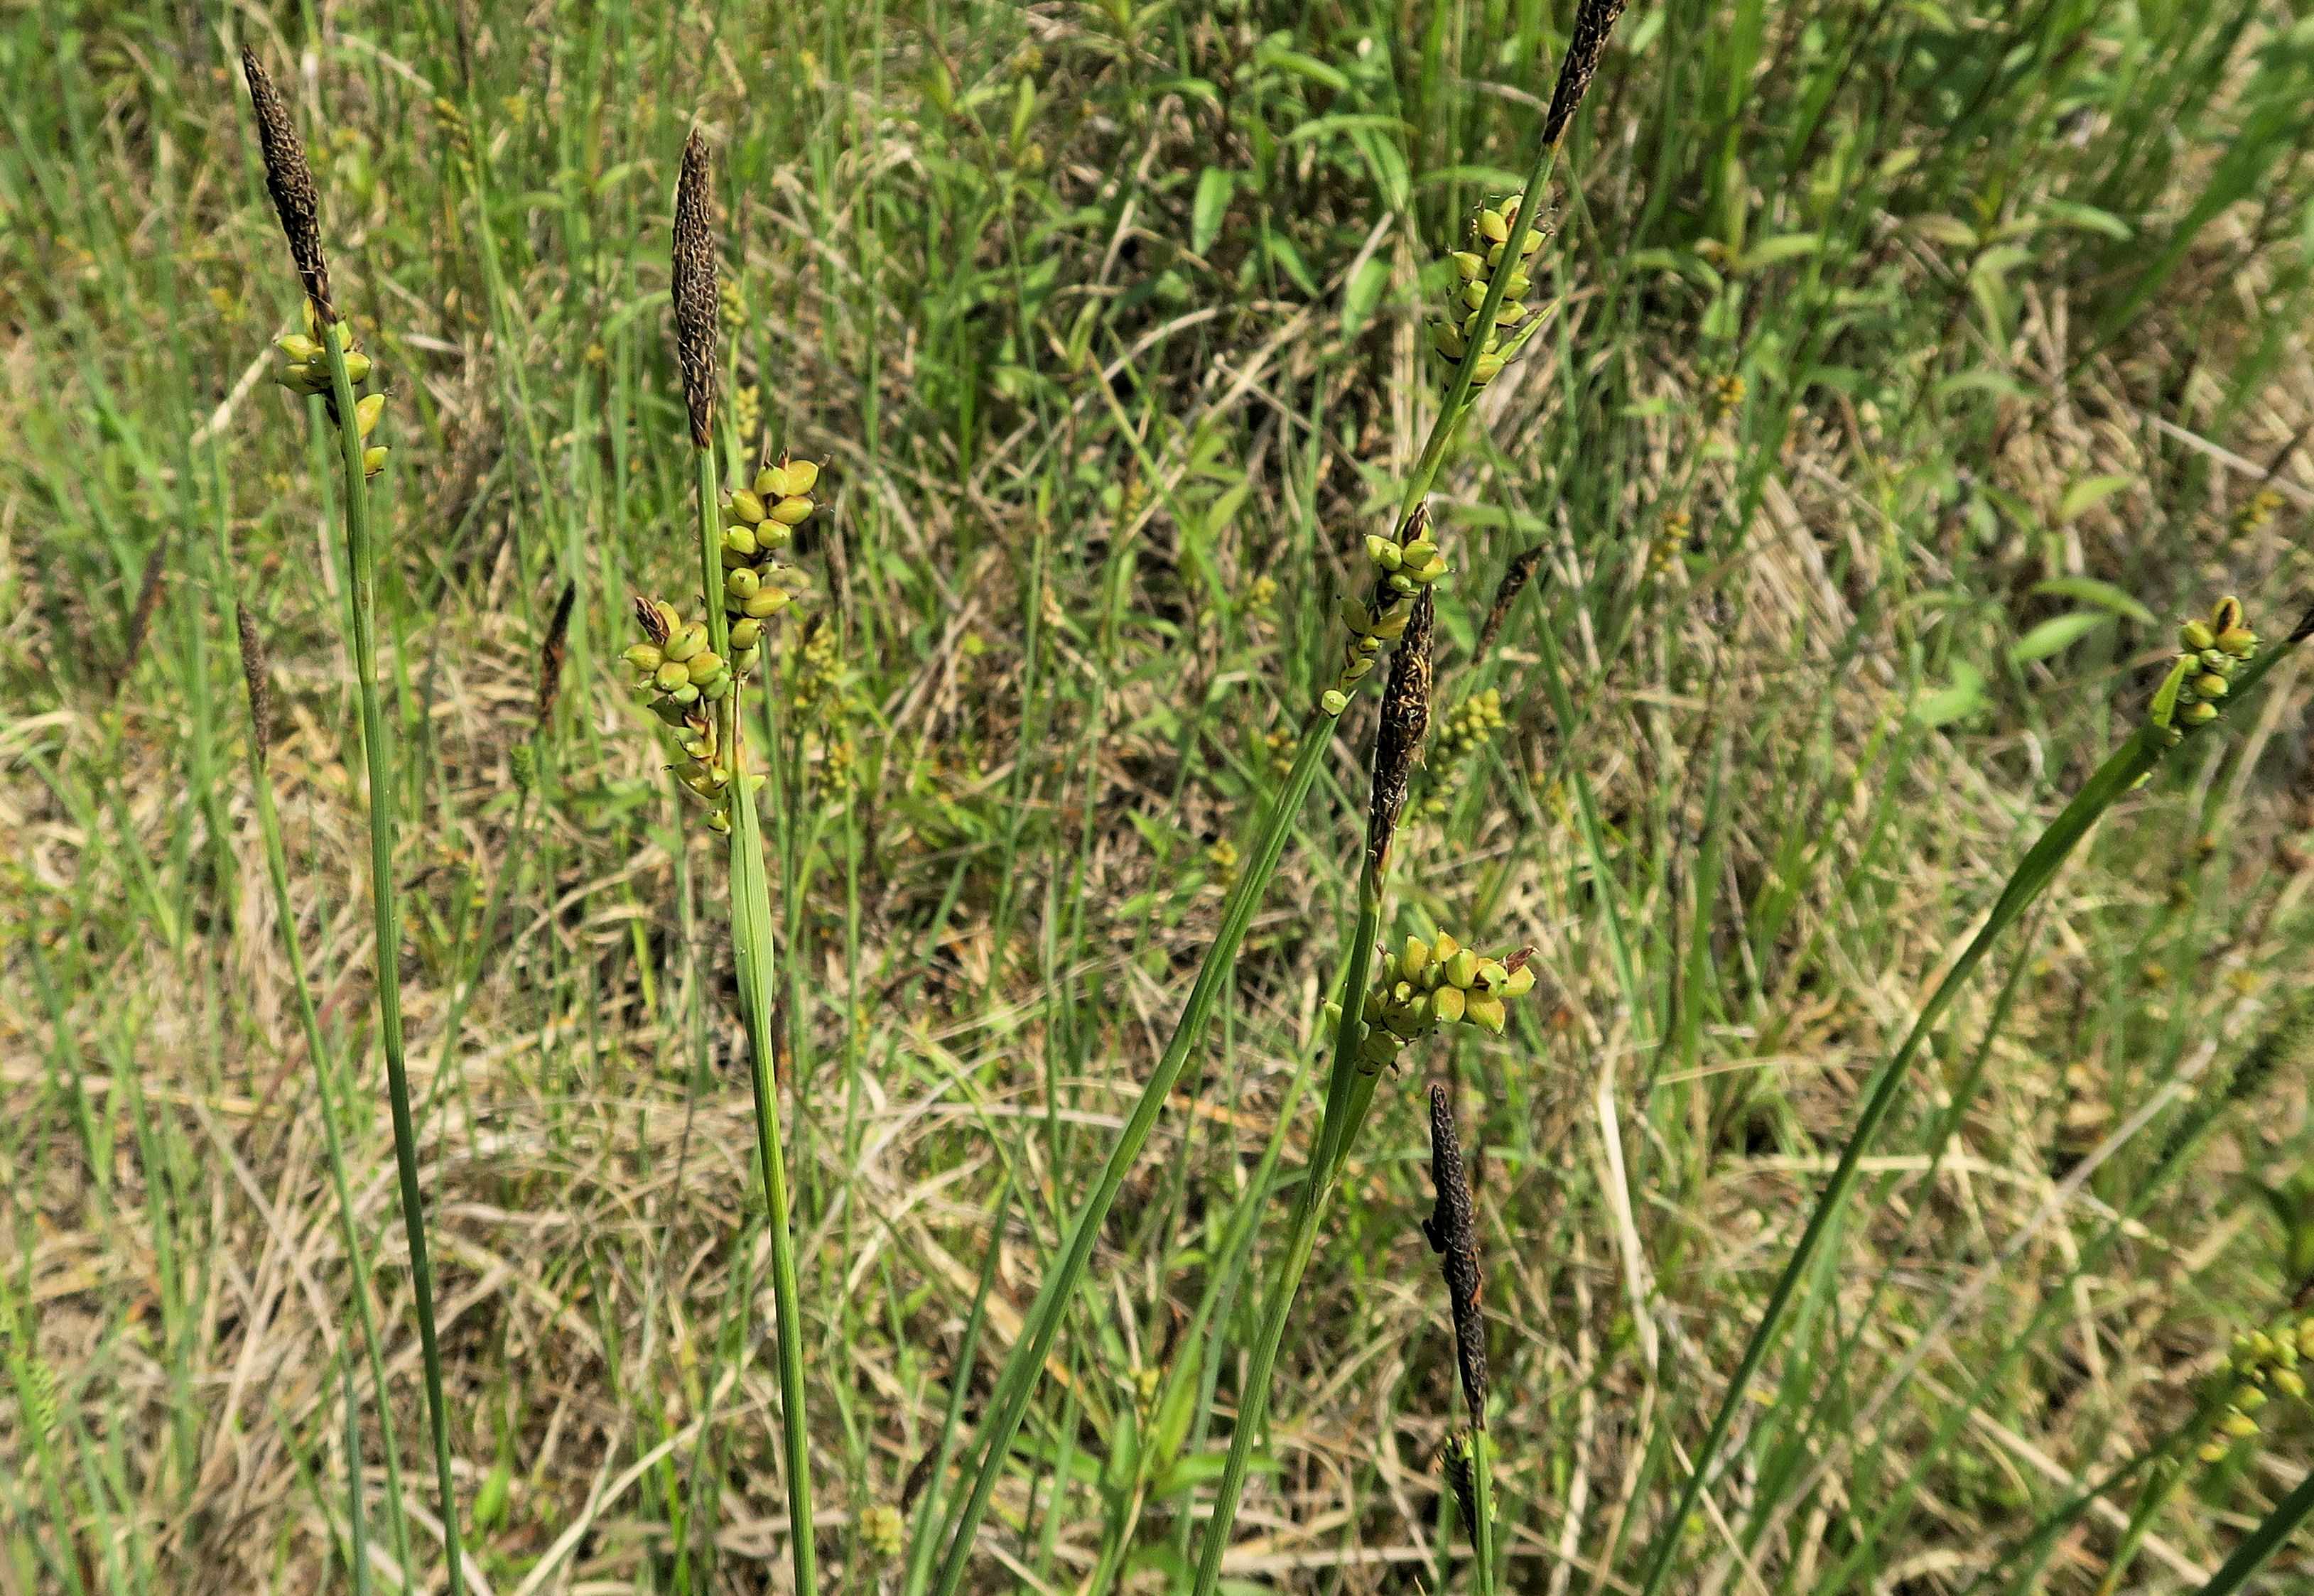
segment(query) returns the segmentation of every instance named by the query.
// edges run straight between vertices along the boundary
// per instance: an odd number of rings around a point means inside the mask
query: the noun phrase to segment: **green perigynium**
[[[1536,978],[1528,962],[1532,949],[1523,949],[1500,959],[1483,956],[1443,931],[1429,940],[1409,934],[1401,950],[1382,957],[1373,973],[1358,1057],[1362,1067],[1373,1071],[1392,1064],[1406,1046],[1445,1025],[1465,1024],[1497,1036],[1504,1032],[1509,1001],[1530,992]]]
[[[723,498],[724,528],[720,554],[724,573],[724,606],[729,621],[732,669],[741,679],[750,675],[758,662],[764,625],[785,609],[808,585],[802,572],[780,561],[779,553],[817,507],[812,495],[821,471],[815,462],[783,460],[759,472],[749,487],[734,489]]]
[[[2276,1398],[2302,1404],[2309,1389],[2300,1365],[2314,1362],[2314,1314],[2301,1318],[2285,1317],[2268,1329],[2238,1335],[2232,1344],[2224,1376],[2231,1382],[2226,1405],[2214,1427],[2214,1433],[2199,1450],[2199,1458],[2207,1464],[2224,1460],[2238,1442],[2256,1437],[2263,1427],[2259,1415]]]
[[[2239,601],[2229,595],[2218,601],[2207,617],[2186,621],[2179,629],[2181,650],[2154,697],[2148,716],[2172,746],[2182,741],[2187,732],[2216,719],[2230,691],[2233,677],[2240,666],[2255,657],[2260,643],[2257,632],[2247,625]]]
[[[1474,340],[1484,345],[1472,374],[1472,386],[1482,386],[1493,379],[1542,324],[1523,298],[1532,286],[1525,265],[1544,242],[1544,233],[1530,226],[1520,242],[1491,325],[1481,333],[1479,324],[1492,282],[1509,252],[1509,232],[1525,198],[1523,191],[1479,210],[1471,223],[1470,247],[1449,256],[1454,269],[1444,319],[1431,323],[1431,342],[1439,354],[1449,361],[1461,362]]]
[[[720,743],[713,707],[731,693],[736,681],[730,666],[708,646],[708,628],[703,621],[687,619],[667,601],[637,597],[633,610],[646,639],[629,648],[622,657],[636,674],[636,686],[646,695],[652,711],[674,734],[685,759],[675,768],[684,789],[708,807],[708,825],[718,833],[728,832],[731,772]]]

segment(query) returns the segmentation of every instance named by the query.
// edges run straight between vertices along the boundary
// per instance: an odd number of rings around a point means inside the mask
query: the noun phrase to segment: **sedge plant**
[[[818,471],[814,463],[783,461],[726,496],[721,490],[715,434],[719,289],[711,163],[703,136],[694,128],[683,151],[676,199],[672,263],[677,353],[696,476],[701,613],[690,618],[665,600],[639,596],[634,610],[644,638],[624,654],[654,714],[671,730],[684,757],[676,769],[681,789],[703,810],[707,827],[728,842],[729,935],[737,978],[740,1017],[748,1045],[758,1166],[772,1257],[775,1350],[793,1578],[799,1592],[817,1591],[815,1532],[802,1354],[799,1277],[774,1079],[773,920],[755,795],[763,779],[746,769],[743,705],[762,657],[764,627],[790,604],[803,578],[778,559],[796,526],[812,514]]]
[[[1090,1189],[1077,1207],[999,1374],[971,1445],[959,1499],[942,1521],[943,1555],[932,1589],[940,1596],[955,1596],[1061,1323],[1086,1272],[1099,1235],[1190,1054],[1199,1043],[1342,714],[1384,644],[1402,636],[1411,618],[1414,595],[1447,569],[1436,544],[1426,536],[1426,499],[1479,392],[1545,321],[1506,313],[1525,284],[1525,264],[1542,241],[1534,228],[1555,152],[1594,75],[1624,0],[1584,0],[1562,64],[1532,172],[1522,191],[1479,220],[1482,247],[1457,262],[1459,316],[1433,332],[1434,344],[1454,364],[1441,406],[1402,492],[1390,536],[1374,535],[1366,544],[1379,574],[1373,603],[1346,598],[1342,616],[1348,635],[1342,668],[1305,719],[1292,760],[1267,806],[1170,1037]],[[1375,894],[1370,922],[1362,887],[1360,921],[1366,934],[1353,936],[1342,991],[1362,992],[1381,909]],[[1337,1142],[1347,1113],[1330,1115]],[[1354,1084],[1337,1107],[1348,1111]]]
[[[2221,719],[2282,658],[2314,631],[2314,613],[2305,616],[2278,647],[2265,648],[2237,599],[2228,596],[2179,628],[2180,646],[2141,724],[2097,769],[2020,859],[1977,932],[1936,985],[1894,1054],[1877,1072],[1840,1156],[1787,1263],[1771,1290],[1705,1435],[1694,1452],[1672,1511],[1660,1521],[1638,1586],[1642,1596],[1657,1596],[1668,1580],[1684,1525],[1695,1511],[1733,1426],[1735,1416],[1779,1336],[1797,1287],[1830,1236],[1881,1127],[1902,1095],[1919,1050],[1992,946],[2036,903],[2080,841],[2113,805],[2148,779],[2175,748]]]
[[[434,1294],[404,1044],[401,984],[402,930],[393,864],[397,790],[393,754],[376,683],[376,552],[367,483],[384,466],[385,448],[369,442],[386,404],[384,392],[359,392],[375,373],[334,302],[320,229],[318,192],[292,119],[261,60],[245,49],[243,63],[254,111],[268,189],[303,289],[306,332],[277,340],[285,359],[277,379],[292,391],[313,398],[338,441],[342,479],[340,495],[358,721],[368,790],[369,860],[377,1010],[430,1429],[450,1596],[464,1596],[464,1571]]]

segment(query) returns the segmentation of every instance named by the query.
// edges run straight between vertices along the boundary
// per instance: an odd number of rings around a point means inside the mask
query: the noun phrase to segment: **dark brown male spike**
[[[1408,796],[1410,776],[1428,726],[1433,680],[1434,601],[1426,586],[1414,600],[1409,620],[1393,653],[1383,694],[1376,739],[1366,847],[1372,869],[1379,871],[1384,864]]]
[[[338,320],[331,296],[328,266],[320,236],[317,190],[294,122],[267,69],[252,49],[243,48],[242,61],[256,118],[267,186],[305,292],[322,326],[333,325]]]
[[[1626,0],[1580,0],[1548,110],[1542,137],[1545,145],[1557,145],[1573,117],[1597,68],[1612,30],[1624,9]]]
[[[716,390],[716,339],[718,300],[718,269],[714,240],[711,159],[702,134],[694,127],[684,148],[676,192],[674,225],[672,289],[676,324],[677,352],[693,447],[702,451],[710,448]]]
[[[1484,1430],[1488,1378],[1483,1317],[1479,1302],[1482,1276],[1478,1259],[1474,1204],[1464,1168],[1453,1106],[1445,1087],[1434,1083],[1430,1094],[1432,1175],[1435,1193],[1433,1214],[1422,1223],[1422,1230],[1432,1249],[1442,1256],[1442,1274],[1448,1290],[1461,1385],[1472,1428]]]

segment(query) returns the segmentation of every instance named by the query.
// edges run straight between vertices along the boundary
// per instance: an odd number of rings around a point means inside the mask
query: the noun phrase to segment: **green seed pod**
[[[1385,571],[1392,571],[1398,569],[1401,558],[1398,545],[1386,537],[1376,534],[1368,534],[1365,539],[1365,545],[1371,560],[1377,567]]]
[[[1479,957],[1471,949],[1464,947],[1444,962],[1444,980],[1455,987],[1469,990],[1474,984],[1481,962]]]
[[[770,510],[768,518],[788,526],[799,525],[811,515],[815,507],[814,500],[805,496],[790,496],[778,501]]]
[[[670,692],[689,682],[688,666],[683,662],[670,658],[663,661],[654,671],[652,679],[656,686],[663,692]]]
[[[1531,278],[1524,271],[1515,270],[1506,281],[1505,293],[1507,298],[1515,299],[1522,298],[1532,287]]]
[[[746,526],[735,525],[727,528],[724,534],[723,546],[725,553],[739,556],[742,560],[750,560],[761,551],[761,544],[755,531]]]
[[[2221,1461],[2230,1455],[2230,1448],[2223,1442],[2212,1441],[2204,1444],[2197,1451],[2197,1458],[2205,1464],[2214,1464]]]
[[[749,618],[737,621],[731,625],[729,631],[729,641],[736,655],[754,648],[760,639],[763,629],[761,622]]]
[[[699,690],[686,680],[684,683],[672,690],[668,695],[671,701],[678,704],[687,705],[697,701],[700,696]]]
[[[1373,620],[1365,604],[1356,598],[1346,596],[1338,603],[1338,614],[1339,621],[1354,636],[1363,637],[1370,634],[1373,628]]]
[[[2230,686],[2224,676],[2211,672],[2195,678],[2192,684],[2195,692],[2202,698],[2207,700],[2218,700],[2226,696]]]
[[[726,671],[701,687],[700,692],[702,700],[709,702],[719,702],[731,692],[734,687],[735,678],[732,674]]]
[[[2180,628],[2179,635],[2184,647],[2189,651],[2197,653],[2216,647],[2216,635],[2204,621],[2196,619],[2186,622]]]
[[[1345,692],[1338,689],[1329,689],[1320,695],[1320,711],[1329,717],[1338,717],[1347,710],[1348,700]]]
[[[651,711],[665,723],[672,727],[682,727],[685,719],[683,708],[671,699],[661,698],[654,701],[649,706]]]
[[[1505,357],[1499,355],[1485,355],[1476,364],[1473,373],[1474,384],[1482,385],[1490,381],[1500,373],[1506,364]]]
[[[2216,719],[2219,712],[2215,705],[2205,701],[2202,701],[2182,707],[2178,712],[2178,719],[2191,725],[2205,724]]]
[[[1480,961],[1475,973],[1473,984],[1491,992],[1502,991],[1508,979],[1508,972],[1499,960],[1488,958]]]
[[[367,377],[372,368],[372,363],[367,355],[357,351],[347,354],[345,357],[349,379],[353,384],[358,384]]]
[[[2276,1371],[2273,1377],[2276,1389],[2293,1399],[2303,1399],[2308,1392],[2304,1378],[2292,1369],[2283,1368]]]
[[[293,362],[300,365],[312,364],[323,354],[322,346],[311,339],[300,334],[289,333],[276,339],[273,343]]]
[[[2263,1408],[2270,1399],[2264,1390],[2253,1385],[2242,1389],[2236,1394],[2235,1406],[2244,1414],[2255,1414]]]
[[[2215,639],[2218,648],[2235,658],[2247,660],[2255,654],[2258,640],[2256,632],[2245,627],[2237,626],[2220,633]]]
[[[762,585],[761,578],[754,569],[742,567],[727,572],[725,585],[727,593],[733,599],[742,603],[756,595]]]
[[[760,620],[775,615],[790,603],[790,595],[783,589],[774,586],[765,586],[743,604],[745,616]]]
[[[783,496],[808,496],[814,490],[820,475],[820,466],[811,460],[795,460],[786,465],[787,486]]]
[[[2198,657],[2199,664],[2206,670],[2223,675],[2230,674],[2235,663],[2232,657],[2220,649],[2212,648],[2202,651]]]
[[[710,637],[704,623],[693,622],[684,625],[674,631],[664,648],[665,657],[672,662],[685,662],[706,649]]]
[[[1530,229],[1525,234],[1521,245],[1520,251],[1522,259],[1532,256],[1539,251],[1543,242],[1543,235],[1540,231]]]
[[[1497,1036],[1502,1035],[1506,1024],[1507,1011],[1504,999],[1490,993],[1472,993],[1468,997],[1465,1006],[1465,1020]]]
[[[385,404],[385,396],[382,393],[373,393],[359,400],[355,407],[358,435],[366,440],[375,428]]]
[[[1461,297],[1462,304],[1471,310],[1477,310],[1482,307],[1488,290],[1488,284],[1482,279],[1471,281],[1463,289]]]
[[[1522,304],[1506,298],[1497,308],[1495,323],[1498,327],[1515,327],[1525,316],[1528,309]]]
[[[1446,985],[1438,988],[1433,998],[1433,1011],[1438,1022],[1444,1024],[1458,1023],[1464,1018],[1468,1003],[1466,994],[1457,986]]]
[[[1372,671],[1374,661],[1371,655],[1356,658],[1347,663],[1338,679],[1342,683],[1353,685]]]
[[[1461,278],[1466,282],[1480,278],[1485,270],[1485,262],[1479,255],[1470,251],[1454,251],[1450,257]]]
[[[737,520],[750,525],[761,523],[766,516],[766,508],[762,499],[747,489],[737,489],[730,495],[730,507]]]
[[[1523,966],[1510,972],[1499,991],[1506,998],[1515,998],[1524,995],[1532,990],[1535,983],[1535,974],[1532,966]]]
[[[2256,1420],[2237,1407],[2227,1414],[2221,1423],[2222,1429],[2230,1435],[2245,1439],[2258,1434],[2259,1427]]]
[[[1429,537],[1421,537],[1407,543],[1400,550],[1403,565],[1409,568],[1419,569],[1439,556],[1439,545]]]
[[[792,536],[792,528],[775,521],[767,521],[756,530],[756,539],[761,548],[767,552],[787,546]]]
[[[649,675],[656,672],[664,662],[664,655],[659,648],[649,642],[640,642],[626,649],[622,657],[628,664],[639,672]]]
[[[1431,324],[1430,334],[1433,346],[1440,355],[1450,360],[1460,361],[1468,347],[1462,333],[1455,327],[1442,322]]]
[[[383,471],[390,451],[385,445],[376,445],[365,449],[363,455],[363,467],[366,481],[375,478]]]
[[[1479,233],[1490,242],[1499,244],[1508,239],[1508,225],[1498,212],[1489,209],[1479,212],[1475,221]]]
[[[725,666],[720,657],[711,652],[704,652],[693,657],[685,666],[689,681],[694,685],[704,686],[723,673]]]
[[[733,670],[736,675],[743,676],[752,672],[759,657],[759,649],[753,648],[735,649],[733,659]]]

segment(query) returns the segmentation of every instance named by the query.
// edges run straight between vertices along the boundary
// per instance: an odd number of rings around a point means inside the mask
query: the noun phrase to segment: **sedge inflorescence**
[[[1329,715],[1340,715],[1347,707],[1349,692],[1373,670],[1383,644],[1396,642],[1403,636],[1413,615],[1416,597],[1452,570],[1429,532],[1428,507],[1422,506],[1409,518],[1400,540],[1372,533],[1366,540],[1366,549],[1377,579],[1369,599],[1347,596],[1341,602],[1338,615],[1348,633],[1339,670],[1332,684],[1321,694],[1321,708]]]
[[[759,472],[749,487],[732,489],[724,498],[725,521],[720,554],[724,575],[723,602],[729,621],[733,668],[742,679],[751,673],[758,658],[764,623],[785,609],[807,585],[802,573],[778,557],[817,507],[812,493],[818,481],[821,468],[815,462],[783,460]]]
[[[1493,380],[1541,324],[1523,298],[1532,286],[1526,264],[1545,241],[1541,231],[1529,227],[1513,255],[1509,235],[1525,196],[1516,192],[1500,202],[1479,209],[1471,224],[1470,247],[1450,256],[1455,270],[1444,319],[1431,324],[1432,346],[1447,360],[1460,362],[1474,341],[1482,347],[1471,378],[1475,388]],[[1509,273],[1490,327],[1479,327],[1486,299],[1507,257]]]
[[[342,352],[349,381],[357,389],[370,377],[375,367],[369,357],[359,350],[349,323],[342,320],[323,323],[309,299],[305,305],[305,333],[285,334],[274,341],[280,357],[273,380],[292,392],[308,396],[328,396],[333,385],[325,339]],[[388,454],[387,447],[368,443],[382,417],[386,401],[383,392],[358,397],[355,407],[358,430],[364,445],[363,463],[365,478],[375,478],[384,467]]]
[[[2314,1362],[2314,1314],[2300,1319],[2284,1318],[2266,1330],[2239,1334],[2231,1345],[2226,1373],[2231,1389],[2215,1426],[2216,1433],[2201,1447],[2199,1456],[2207,1464],[2222,1460],[2237,1443],[2257,1436],[2263,1427],[2258,1415],[2277,1398],[2303,1403],[2309,1391],[2301,1363]]]
[[[1392,1064],[1404,1048],[1445,1025],[1462,1024],[1499,1036],[1506,1024],[1509,1002],[1532,991],[1535,978],[1527,948],[1500,958],[1483,956],[1444,931],[1428,939],[1409,934],[1401,950],[1380,957],[1365,1005],[1358,1055],[1361,1066],[1373,1072]]]
[[[2220,599],[2206,617],[2188,620],[2178,630],[2182,648],[2152,701],[2149,718],[2171,746],[2180,742],[2187,732],[2217,719],[2239,666],[2256,657],[2261,639],[2247,623],[2239,600],[2230,596]]]

